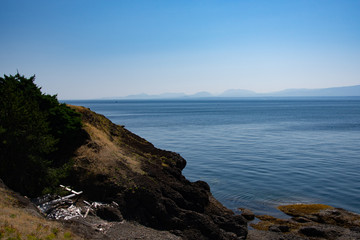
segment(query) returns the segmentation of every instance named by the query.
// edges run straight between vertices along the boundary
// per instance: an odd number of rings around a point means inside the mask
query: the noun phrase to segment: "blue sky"
[[[220,1],[204,0],[141,0],[109,0],[105,1],[79,0],[46,0],[42,1],[14,0],[0,0],[0,74],[14,74],[18,71],[27,76],[36,74],[36,82],[45,92],[58,95],[59,99],[85,99],[121,96],[140,93],[157,94],[165,92],[182,92],[190,94],[200,91],[220,93],[228,89],[245,89],[260,92],[268,92],[292,88],[318,88],[356,85],[360,84],[360,1],[342,0],[272,0],[237,0]]]

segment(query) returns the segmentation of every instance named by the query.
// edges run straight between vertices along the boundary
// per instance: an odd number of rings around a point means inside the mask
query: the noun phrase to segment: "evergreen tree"
[[[80,144],[84,137],[81,127],[81,121],[78,114],[64,104],[60,104],[55,96],[48,95],[42,93],[40,88],[34,84],[35,76],[26,78],[18,73],[14,76],[8,76],[4,75],[4,78],[0,78],[0,176],[8,186],[24,194],[31,196],[39,194],[46,188],[50,188],[66,175],[65,170],[69,163],[69,159],[73,150]]]

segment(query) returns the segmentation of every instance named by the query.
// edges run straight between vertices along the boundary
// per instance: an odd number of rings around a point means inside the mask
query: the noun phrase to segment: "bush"
[[[81,120],[79,114],[75,112],[64,104],[60,104],[55,95],[53,96],[42,93],[40,88],[34,83],[35,77],[26,78],[18,73],[14,76],[8,76],[4,75],[4,78],[0,78],[0,176],[7,185],[17,191],[30,196],[34,196],[41,193],[45,188],[49,189],[62,178],[66,178],[66,171],[68,171],[69,160],[72,152],[84,139],[84,135],[81,127]]]

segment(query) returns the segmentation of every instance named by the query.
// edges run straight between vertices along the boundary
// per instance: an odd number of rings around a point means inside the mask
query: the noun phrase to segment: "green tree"
[[[82,133],[80,116],[65,105],[59,103],[55,96],[48,95],[42,93],[40,88],[34,84],[35,76],[27,78],[18,74],[12,76],[8,76],[4,75],[4,78],[0,78],[0,176],[8,186],[24,194],[31,196],[39,194],[45,188],[52,187],[53,184],[58,182],[60,177],[65,177],[65,169],[68,169],[69,160],[71,153],[81,142],[84,137]]]

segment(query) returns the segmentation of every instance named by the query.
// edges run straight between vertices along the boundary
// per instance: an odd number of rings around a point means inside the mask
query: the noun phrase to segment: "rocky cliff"
[[[115,124],[103,116],[95,113],[84,107],[70,106],[81,114],[84,128],[88,135],[87,142],[76,150],[74,158],[74,169],[70,183],[76,188],[83,190],[85,195],[88,199],[105,202],[116,202],[124,218],[128,220],[134,220],[146,226],[161,230],[167,230],[185,239],[245,239],[247,235],[247,221],[244,217],[237,215],[223,206],[212,196],[208,184],[202,181],[190,182],[181,174],[186,162],[179,154],[155,148],[152,144],[121,126]]]

